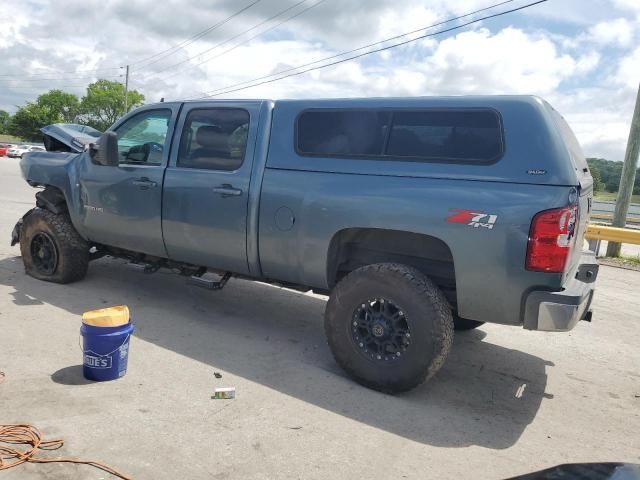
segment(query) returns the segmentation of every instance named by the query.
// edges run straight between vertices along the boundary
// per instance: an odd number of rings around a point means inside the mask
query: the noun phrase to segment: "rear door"
[[[162,225],[164,240],[169,257],[174,260],[240,273],[249,274],[247,259],[247,217],[249,192],[258,122],[260,102],[223,102],[215,103],[185,103],[177,128],[181,135],[176,135],[172,149],[171,161],[165,175],[163,192]]]

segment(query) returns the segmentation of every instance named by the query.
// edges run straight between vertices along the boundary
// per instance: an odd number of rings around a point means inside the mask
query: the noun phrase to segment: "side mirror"
[[[101,135],[97,143],[90,144],[90,154],[95,163],[104,166],[118,166],[119,162],[117,136],[115,132],[107,131]]]

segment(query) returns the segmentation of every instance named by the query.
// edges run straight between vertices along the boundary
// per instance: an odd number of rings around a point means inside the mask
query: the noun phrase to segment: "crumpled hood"
[[[100,136],[103,133],[91,127],[77,124],[67,124],[59,123],[46,126],[40,129],[45,137],[45,146],[48,151],[56,150],[60,150],[60,144],[67,146],[72,151],[78,153],[82,152],[87,145],[96,141]]]

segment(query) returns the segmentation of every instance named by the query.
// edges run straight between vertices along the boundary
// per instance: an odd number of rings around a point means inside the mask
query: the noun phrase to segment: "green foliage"
[[[99,80],[88,86],[86,95],[83,98],[80,106],[81,116],[81,123],[91,126],[101,131],[105,130],[109,127],[123,114],[124,110],[125,96],[124,87],[120,82],[105,80]],[[135,90],[127,92],[128,104],[129,109],[133,108],[142,104],[145,96]]]
[[[0,134],[7,134],[8,132],[9,124],[11,117],[9,113],[3,110],[0,110]]]
[[[608,192],[617,192],[619,187],[623,164],[622,162],[617,162],[599,158],[588,158],[587,161],[595,182],[594,170],[597,170],[604,188]],[[633,192],[634,196],[640,194],[640,167],[636,172]]]
[[[58,118],[58,121],[64,123],[72,123],[78,113],[78,109],[80,103],[77,96],[57,89],[55,89],[39,96],[36,102],[50,118]]]
[[[121,83],[105,80],[99,80],[88,86],[86,94],[81,100],[75,95],[55,89],[41,95],[33,102],[28,102],[19,108],[15,115],[11,116],[6,112],[0,110],[0,134],[11,134],[29,141],[37,141],[41,140],[40,128],[55,123],[82,123],[104,131],[116,121],[124,112],[124,87]],[[145,96],[134,90],[127,93],[129,108],[134,108],[142,104]]]
[[[8,124],[8,133],[12,134],[30,141],[41,140],[41,135],[39,130],[44,126],[54,123],[68,123],[73,121],[78,112],[79,100],[75,95],[58,90],[52,90],[47,93],[40,95],[35,102],[28,102],[17,111]]]
[[[598,167],[594,166],[594,167],[589,169],[593,178],[593,188],[595,193],[597,193],[603,191],[604,187]]]

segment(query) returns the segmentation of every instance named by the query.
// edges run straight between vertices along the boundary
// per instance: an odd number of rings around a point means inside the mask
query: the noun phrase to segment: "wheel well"
[[[353,270],[369,264],[389,262],[405,264],[415,268],[431,278],[443,292],[453,309],[457,308],[455,273],[452,253],[446,243],[435,237],[428,235],[402,231],[370,228],[352,228],[339,231],[333,237],[329,247],[327,267],[327,276],[329,287],[332,288],[343,277]]]
[[[36,205],[41,208],[43,208],[55,214],[60,214],[68,211],[65,197],[63,193],[59,188],[51,186],[45,186],[44,190],[40,191],[36,193]]]

